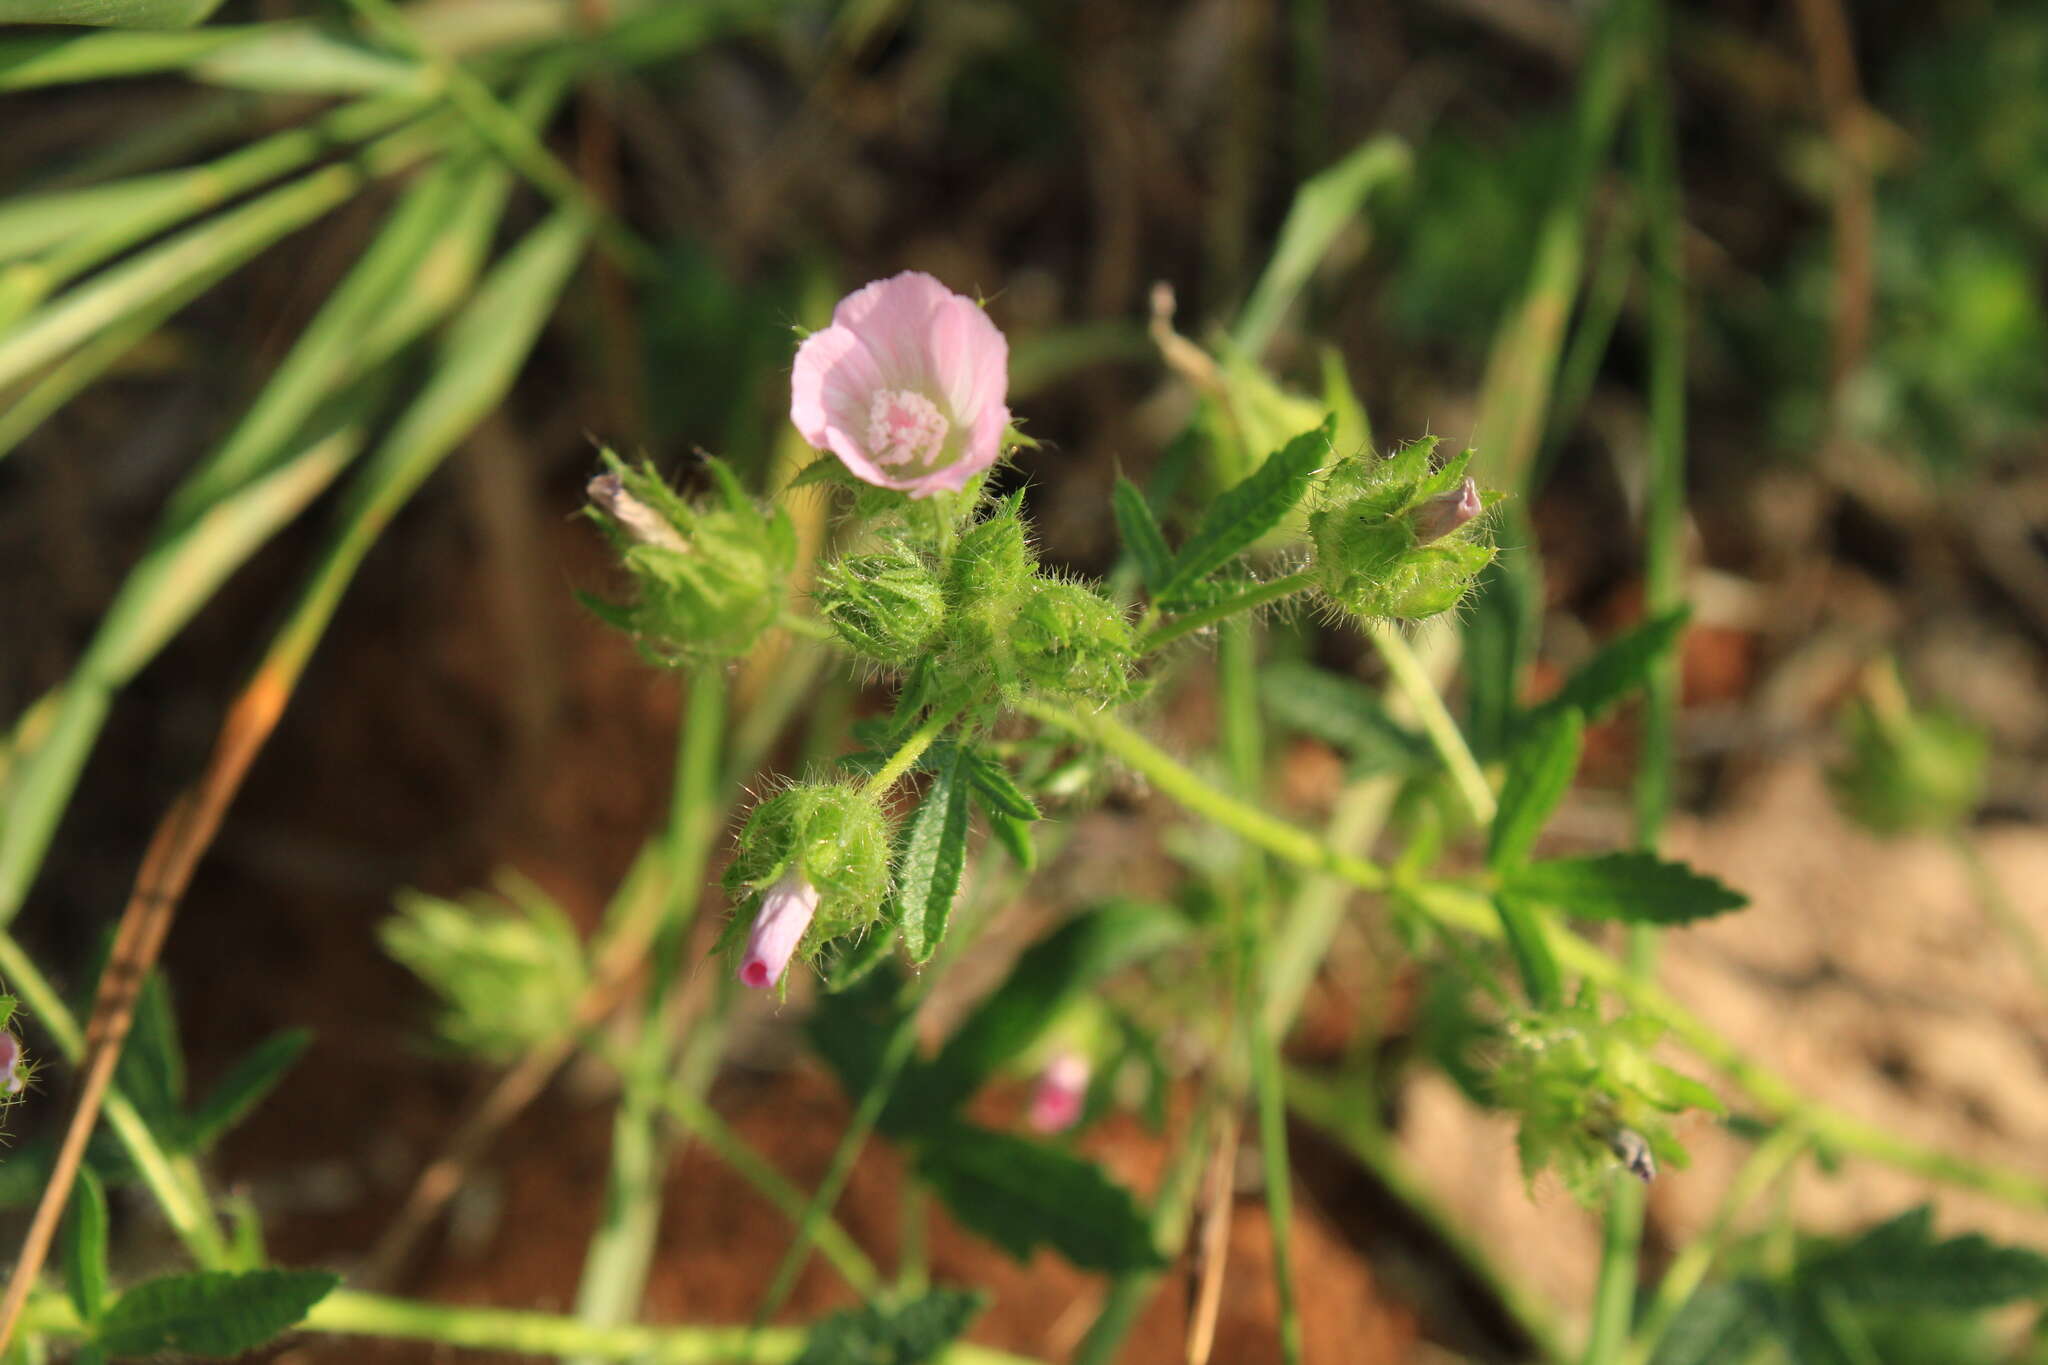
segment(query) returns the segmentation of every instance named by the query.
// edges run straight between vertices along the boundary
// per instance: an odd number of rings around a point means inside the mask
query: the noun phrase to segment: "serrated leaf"
[[[1514,960],[1529,1001],[1538,1010],[1552,1010],[1562,1003],[1563,995],[1561,974],[1544,932],[1540,910],[1510,893],[1502,892],[1494,897],[1496,912],[1503,929],[1504,939]]]
[[[1689,608],[1681,607],[1640,625],[1607,644],[1573,673],[1558,693],[1536,709],[1539,715],[1549,715],[1570,707],[1579,710],[1588,721],[1594,720],[1633,691],[1645,684],[1654,666],[1677,642],[1689,617]]]
[[[1650,1359],[1650,1365],[1742,1365],[1766,1339],[1777,1334],[1776,1322],[1783,1312],[1776,1289],[1759,1281],[1747,1279],[1705,1286],[1695,1292],[1666,1330]]]
[[[190,1114],[186,1129],[188,1145],[194,1150],[204,1150],[238,1122],[276,1086],[310,1043],[312,1034],[304,1029],[287,1030],[263,1041],[236,1062]]]
[[[974,797],[989,814],[1001,813],[1023,821],[1034,821],[1041,817],[1035,803],[1018,786],[1005,767],[994,758],[978,750],[963,746],[961,752]]]
[[[1257,471],[1216,499],[1190,539],[1180,549],[1155,595],[1169,601],[1177,591],[1201,580],[1250,547],[1286,517],[1304,498],[1314,474],[1329,457],[1334,418],[1326,418],[1319,427],[1297,436],[1272,454]]]
[[[261,1270],[238,1273],[211,1271],[157,1278],[131,1288],[103,1315],[96,1341],[111,1357],[135,1356],[170,1351],[219,1358],[230,1357],[252,1350],[301,1322],[309,1311],[341,1282],[339,1276],[325,1272],[296,1270]]]
[[[1112,508],[1124,548],[1132,557],[1148,590],[1157,591],[1171,564],[1172,553],[1143,493],[1127,479],[1118,476],[1112,494]]]
[[[962,1122],[950,1124],[919,1148],[919,1170],[961,1224],[992,1241],[1022,1262],[1039,1246],[1049,1246],[1079,1268],[1114,1273],[1155,1268],[1163,1263],[1154,1245],[1149,1222],[1128,1190],[1112,1181],[1098,1166],[1058,1148]]]
[[[82,1321],[90,1325],[99,1318],[105,1306],[108,1286],[107,1248],[108,1240],[108,1211],[102,1183],[89,1165],[80,1166],[63,1226],[62,1267],[67,1292]]]
[[[940,1287],[892,1311],[872,1304],[834,1314],[814,1325],[794,1365],[923,1365],[937,1356],[969,1326],[988,1301],[985,1293]]]
[[[898,865],[889,915],[912,962],[927,962],[942,939],[964,871],[967,841],[969,780],[963,771],[959,748],[953,748],[935,764],[933,781],[907,827],[903,852]]]
[[[991,833],[1016,862],[1021,870],[1029,872],[1036,868],[1037,856],[1031,821],[1023,820],[989,810],[986,814]]]
[[[1350,678],[1304,663],[1280,660],[1261,669],[1261,694],[1276,721],[1332,744],[1350,758],[1355,775],[1381,772],[1416,773],[1435,765],[1435,753],[1424,738],[1395,721],[1370,689]]]
[[[1747,898],[1712,877],[1647,853],[1626,852],[1589,857],[1548,860],[1513,869],[1504,874],[1502,889],[1513,896],[1556,908],[1573,916],[1662,925],[1683,924],[1746,906]]]
[[[1583,720],[1578,710],[1565,708],[1536,722],[1511,752],[1489,838],[1488,863],[1498,872],[1526,862],[1543,827],[1569,787],[1578,767],[1583,735]]]
[[[1062,1007],[1108,974],[1175,941],[1186,932],[1182,918],[1164,907],[1136,902],[1116,902],[1071,919],[1021,954],[1006,980],[958,1027],[933,1063],[935,1100],[948,1104],[961,1103],[997,1068],[1027,1051],[1057,1018]]]
[[[2030,1249],[1997,1245],[1974,1233],[1939,1242],[1932,1238],[1932,1210],[1925,1204],[1878,1225],[1853,1240],[1805,1259],[1797,1273],[1801,1289],[1828,1292],[1851,1304],[1894,1308],[1987,1309],[2019,1300],[2048,1296],[2048,1258]]]

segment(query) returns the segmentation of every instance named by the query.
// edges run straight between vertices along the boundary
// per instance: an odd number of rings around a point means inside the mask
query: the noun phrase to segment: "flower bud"
[[[877,800],[854,787],[831,783],[803,783],[773,794],[756,805],[739,837],[737,852],[723,879],[728,890],[774,893],[773,888],[793,876],[815,889],[817,903],[802,941],[811,947],[870,923],[879,912],[889,884],[889,825]]]
[[[1418,544],[1429,544],[1455,531],[1480,515],[1483,507],[1476,481],[1468,475],[1453,491],[1428,499],[1413,511],[1411,519]]]
[[[784,512],[762,513],[720,461],[707,459],[719,497],[699,505],[682,500],[648,469],[631,469],[608,456],[612,469],[590,484],[591,512],[619,548],[621,560],[636,582],[637,596],[627,605],[588,602],[608,622],[633,635],[644,653],[659,663],[695,665],[743,656],[782,613],[786,579],[795,562],[796,545],[793,526]]]
[[[1494,548],[1480,537],[1483,513],[1490,500],[1464,472],[1469,451],[1432,473],[1429,466],[1435,438],[1425,438],[1384,459],[1362,458],[1342,462],[1326,474],[1308,525],[1315,550],[1314,573],[1324,593],[1345,610],[1364,618],[1421,619],[1455,607],[1493,556]]]
[[[1013,495],[963,535],[949,558],[946,596],[954,610],[1006,615],[1032,583],[1036,560],[1027,542],[1020,511],[1021,498]]]
[[[899,543],[876,553],[844,557],[822,570],[815,595],[820,615],[829,622],[840,640],[854,653],[900,667],[924,651],[945,621],[946,597],[937,574],[923,557]]]
[[[738,980],[750,987],[764,990],[780,982],[789,961],[813,921],[819,904],[819,891],[795,872],[787,873],[761,897],[760,908],[754,920],[738,970]]]
[[[1084,1110],[1091,1072],[1087,1058],[1077,1052],[1065,1051],[1055,1056],[1039,1074],[1034,1084],[1027,1116],[1028,1123],[1036,1131],[1049,1135],[1067,1131],[1079,1121]]]
[[[1059,696],[1110,702],[1123,698],[1129,691],[1128,671],[1136,652],[1131,627],[1117,608],[1085,586],[1041,579],[1018,611],[1009,631],[1011,654],[1020,680],[1028,686]]]
[[[28,1073],[24,1051],[18,1037],[10,1030],[0,1027],[0,1091],[9,1097],[19,1095],[27,1085]]]

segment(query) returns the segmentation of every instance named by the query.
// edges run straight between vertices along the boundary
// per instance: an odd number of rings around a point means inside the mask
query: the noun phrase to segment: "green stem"
[[[338,1289],[317,1304],[301,1327],[315,1332],[422,1341],[460,1348],[517,1355],[580,1356],[609,1361],[632,1361],[663,1365],[727,1365],[731,1362],[786,1362],[801,1354],[809,1334],[799,1328],[594,1326],[570,1318],[529,1311],[428,1303]],[[1025,1357],[958,1342],[935,1357],[939,1365],[1034,1365]]]
[[[804,1194],[748,1145],[715,1110],[693,1094],[673,1093],[663,1096],[662,1105],[689,1134],[704,1143],[715,1155],[795,1224],[802,1222],[807,1202]],[[814,1233],[817,1250],[864,1299],[872,1299],[884,1290],[884,1281],[878,1269],[838,1221],[829,1217],[821,1218]]]
[[[1784,1173],[1811,1142],[1809,1136],[1795,1125],[1784,1125],[1759,1144],[1731,1182],[1708,1229],[1689,1241],[1666,1270],[1623,1358],[1624,1365],[1646,1365],[1664,1335],[1699,1286],[1726,1245],[1734,1219]]]
[[[1649,376],[1650,435],[1644,518],[1646,612],[1655,618],[1683,602],[1683,524],[1685,485],[1685,300],[1679,244],[1681,215],[1667,83],[1658,69],[1644,82],[1637,98],[1636,128],[1645,216],[1650,317]],[[1613,1365],[1627,1342],[1639,1289],[1640,1248],[1646,1193],[1638,1181],[1618,1171],[1610,1179],[1610,1199],[1586,1365]],[[1652,666],[1646,685],[1635,793],[1637,844],[1655,852],[1672,803],[1679,690],[1678,658],[1675,650]],[[1630,929],[1629,968],[1636,978],[1653,977],[1657,931],[1639,924]],[[1665,61],[1664,16],[1658,0],[1647,0],[1643,51],[1659,69]]]
[[[1264,948],[1270,936],[1270,879],[1264,856],[1256,850],[1246,850],[1232,903],[1233,944],[1229,955],[1237,1022],[1249,1060],[1260,1135],[1260,1150],[1271,1231],[1281,1353],[1285,1365],[1296,1365],[1301,1356],[1301,1334],[1293,1273],[1291,1175],[1285,1116],[1284,1078],[1274,1029],[1266,1028],[1260,990],[1266,975]],[[1254,802],[1263,800],[1264,745],[1257,691],[1257,639],[1249,619],[1241,616],[1225,625],[1219,640],[1219,687],[1223,716],[1223,745],[1234,789],[1241,796]]]
[[[1788,1081],[1750,1059],[1655,983],[1633,976],[1621,963],[1569,929],[1553,926],[1545,931],[1559,965],[1619,994],[1636,1009],[1663,1022],[1672,1037],[1755,1099],[1771,1115],[1806,1127],[1819,1145],[1866,1156],[1912,1173],[1987,1193],[2021,1207],[2048,1210],[2048,1178],[1940,1152],[1806,1099]],[[1391,874],[1370,860],[1333,850],[1311,834],[1215,789],[1115,718],[1101,713],[1085,714],[1034,698],[1019,704],[1025,713],[1093,744],[1145,777],[1155,789],[1183,806],[1300,867],[1337,877],[1364,891],[1390,890]],[[1450,882],[1413,882],[1401,887],[1416,908],[1447,928],[1496,939],[1501,931],[1490,898],[1477,889]]]
[[[912,768],[929,747],[965,708],[960,704],[937,709],[902,744],[889,760],[866,781],[862,788],[864,794],[879,798]]]
[[[104,1115],[157,1201],[167,1220],[199,1266],[211,1270],[227,1266],[233,1256],[212,1215],[197,1168],[190,1158],[173,1155],[161,1146],[133,1104],[118,1087],[110,1087],[102,1104]],[[0,974],[70,1064],[76,1065],[84,1055],[83,1034],[69,1008],[11,934],[0,930]]]
[[[826,1172],[798,1222],[796,1239],[784,1254],[752,1319],[758,1329],[783,1305],[807,1259],[820,1228],[835,1206],[864,1144],[879,1119],[897,1079],[915,1051],[917,1008],[907,1008],[886,1043],[880,1063],[831,1158]]]
[[[1155,609],[1150,609],[1141,626],[1140,654],[1153,653],[1186,636],[1211,627],[1239,614],[1306,591],[1315,586],[1312,571],[1304,570],[1256,586],[1233,598],[1177,617],[1161,625]]]
[[[1433,747],[1444,762],[1473,819],[1484,826],[1492,821],[1497,800],[1461,729],[1444,704],[1442,697],[1399,627],[1387,622],[1374,622],[1368,634],[1403,695],[1407,698]]]
[[[678,975],[680,950],[696,915],[706,870],[723,809],[718,797],[725,738],[726,682],[722,665],[696,668],[689,678],[675,764],[662,920],[645,994],[640,1038],[627,1065],[622,1098],[614,1120],[613,1148],[602,1219],[586,1250],[577,1303],[578,1318],[595,1326],[631,1321],[639,1312],[659,1224],[667,1151],[657,1120],[667,1079],[672,1044],[663,1025],[663,1006]]]

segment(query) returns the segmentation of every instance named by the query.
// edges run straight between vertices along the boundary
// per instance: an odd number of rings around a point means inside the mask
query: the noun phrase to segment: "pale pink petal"
[[[858,479],[877,486],[906,490],[914,486],[917,479],[899,479],[889,474],[872,459],[856,437],[836,425],[828,429],[825,447],[838,457]]]
[[[1006,398],[1008,353],[1007,342],[982,308],[963,296],[952,295],[932,314],[929,346],[934,380],[949,409],[951,417],[961,428],[974,428],[988,409],[1001,406]]]
[[[779,982],[818,909],[819,892],[794,871],[781,879],[764,894],[741,960],[737,978],[745,985],[766,990]]]
[[[826,428],[834,424],[851,434],[864,430],[870,395],[883,384],[873,357],[858,334],[836,325],[811,334],[798,348],[792,375],[791,420],[807,443],[818,449],[827,448]]]
[[[846,328],[860,338],[874,358],[883,386],[932,392],[934,384],[930,353],[931,320],[935,312],[954,295],[939,281],[923,272],[907,271],[884,280],[873,282],[845,297],[835,309],[833,326]]]

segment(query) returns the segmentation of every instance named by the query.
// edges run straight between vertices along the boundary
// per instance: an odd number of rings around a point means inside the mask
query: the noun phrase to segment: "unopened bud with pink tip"
[[[1087,1058],[1078,1052],[1064,1051],[1055,1056],[1040,1073],[1035,1082],[1027,1116],[1030,1126],[1042,1134],[1057,1134],[1072,1128],[1082,1117],[1091,1075],[1091,1067]]]
[[[28,1078],[23,1049],[19,1040],[11,1031],[0,1027],[0,1091],[9,1096],[19,1095],[25,1087]]]
[[[753,923],[738,970],[738,980],[751,988],[766,989],[778,984],[817,911],[820,892],[796,872],[786,874],[762,895],[760,907]]]
[[[1421,503],[1412,514],[1417,545],[1427,544],[1440,539],[1470,522],[1483,512],[1484,506],[1476,480],[1468,475],[1456,488]]]

